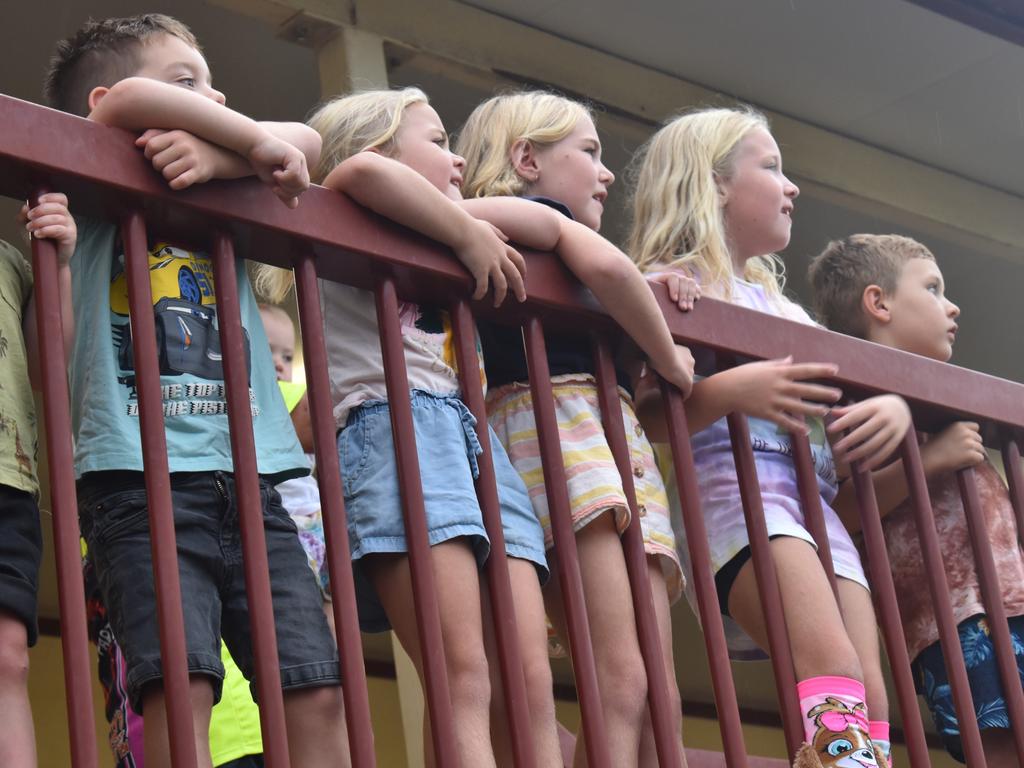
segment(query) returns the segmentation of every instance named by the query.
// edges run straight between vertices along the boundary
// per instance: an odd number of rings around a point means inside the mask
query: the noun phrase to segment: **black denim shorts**
[[[211,472],[203,473],[176,473],[170,476],[189,671],[211,677],[215,701],[219,701],[224,670],[220,660],[221,635],[246,679],[253,680],[252,640],[245,588],[237,498],[231,473]],[[129,702],[140,715],[143,687],[162,678],[146,493],[141,472],[101,472],[85,474],[77,486],[81,526],[113,630],[126,658]],[[283,690],[340,684],[337,649],[325,619],[322,598],[298,538],[296,528],[270,482],[261,478],[261,499]]]
[[[37,503],[30,493],[5,485],[0,485],[0,608],[14,615],[25,624],[29,646],[34,646],[38,638],[37,611],[39,574],[42,551],[41,527]]]

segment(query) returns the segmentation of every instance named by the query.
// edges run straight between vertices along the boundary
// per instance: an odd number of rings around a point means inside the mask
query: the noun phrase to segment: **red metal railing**
[[[214,257],[236,480],[241,498],[245,573],[252,614],[266,755],[272,768],[288,766],[264,546],[255,503],[257,481],[238,308],[231,272],[236,255],[295,269],[335,613],[343,671],[347,722],[354,766],[374,765],[370,719],[356,615],[317,288],[317,277],[375,291],[402,486],[435,759],[439,766],[458,764],[419,485],[416,455],[397,321],[397,298],[451,306],[465,399],[475,416],[484,452],[477,489],[495,552],[501,549],[501,529],[481,393],[474,371],[473,314],[465,300],[470,279],[445,250],[320,188],[309,191],[296,211],[287,210],[257,181],[209,184],[183,193],[171,193],[122,132],[0,95],[0,193],[18,199],[44,187],[68,192],[75,213],[121,220],[127,252],[151,522],[161,599],[158,607],[175,766],[194,764],[175,559],[167,471],[161,416],[149,294],[143,266],[147,231],[207,245]],[[662,294],[658,295],[677,341],[710,349],[726,362],[734,357],[779,358],[795,352],[800,359],[838,363],[836,383],[851,395],[893,391],[908,399],[919,428],[929,429],[966,416],[983,423],[988,443],[1002,446],[1017,523],[1024,522],[1024,485],[1018,448],[1024,426],[1024,386],[712,301],[684,317]],[[523,326],[577,686],[589,763],[607,765],[601,708],[551,398],[542,328],[545,322],[606,338],[618,329],[551,255],[529,254],[529,302],[497,312],[477,305],[475,313]],[[46,427],[49,449],[73,766],[97,766],[89,713],[89,665],[82,607],[67,405],[51,245],[37,240],[33,245],[43,343]],[[722,755],[687,750],[691,766],[724,764],[734,768],[774,763],[746,755],[680,393],[663,383],[672,453],[723,745]],[[791,753],[802,739],[791,653],[780,606],[745,417],[733,413],[729,425],[760,594],[765,606],[785,738]],[[871,580],[913,767],[929,761],[873,488],[867,475],[854,468]],[[958,712],[973,713],[916,440],[907,435],[903,458]],[[623,535],[661,765],[680,765],[661,653],[638,526]],[[1019,750],[1024,759],[1024,703],[972,473],[964,470],[959,479],[986,606]],[[502,682],[517,766],[534,766],[507,568],[497,556],[486,569]],[[598,340],[595,349],[604,424],[637,522],[626,447],[606,345]],[[808,446],[802,437],[794,441],[801,501],[828,576],[835,584]],[[974,717],[961,718],[969,765],[985,765]]]

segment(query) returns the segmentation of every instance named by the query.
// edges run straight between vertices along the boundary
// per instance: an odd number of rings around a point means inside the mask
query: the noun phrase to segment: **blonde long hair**
[[[306,122],[322,136],[322,149],[318,163],[311,171],[311,180],[315,183],[322,183],[332,170],[349,157],[366,150],[375,149],[388,157],[396,154],[395,138],[407,106],[418,103],[430,103],[424,91],[417,88],[405,88],[397,90],[371,90],[333,98],[320,106]],[[294,285],[294,278],[291,271],[263,264],[256,266],[254,281],[256,293],[277,304],[285,298]]]
[[[732,175],[738,145],[752,130],[769,127],[765,116],[750,108],[732,109],[717,108],[692,111],[675,118],[659,130],[637,154],[638,169],[635,173],[632,226],[626,249],[641,271],[647,272],[666,267],[680,267],[701,281],[706,293],[731,300],[733,265],[728,249],[716,179],[727,179]],[[772,299],[783,300],[784,266],[774,253],[748,259],[742,276],[745,280],[761,285]]]
[[[456,152],[465,158],[463,193],[467,198],[490,196],[520,196],[527,192],[528,182],[518,175],[512,162],[512,148],[518,141],[525,141],[536,147],[549,146],[569,136],[583,117],[592,117],[591,110],[585,105],[554,93],[541,91],[526,91],[498,95],[483,102],[475,108],[458,134]]]

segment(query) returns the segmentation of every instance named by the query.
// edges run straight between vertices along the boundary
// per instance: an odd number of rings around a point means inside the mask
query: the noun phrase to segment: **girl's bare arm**
[[[500,304],[509,288],[520,301],[526,299],[523,278],[525,266],[522,256],[505,242],[501,233],[485,221],[477,219],[448,198],[421,175],[401,163],[374,152],[361,152],[343,161],[324,179],[324,186],[343,192],[362,205],[390,219],[451,247],[477,280],[474,298],[482,298],[492,280],[495,288],[495,304]]]
[[[649,358],[653,367],[667,379],[687,392],[692,384],[692,359],[687,349],[675,345],[659,307],[647,282],[630,259],[610,242],[586,226],[570,220],[548,206],[533,201],[508,197],[468,199],[462,203],[465,210],[498,226],[513,241],[531,248],[555,251],[577,278],[584,284]]]

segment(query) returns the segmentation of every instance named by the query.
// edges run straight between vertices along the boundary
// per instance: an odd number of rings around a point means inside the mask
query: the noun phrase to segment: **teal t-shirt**
[[[115,224],[83,218],[79,223],[78,245],[71,262],[76,333],[71,359],[71,394],[77,476],[94,471],[143,469],[134,364],[132,357],[123,251]],[[168,243],[149,242],[149,271],[156,320],[169,471],[233,471],[217,319],[217,311],[212,262],[206,254]],[[266,337],[242,258],[235,260],[242,323],[248,335],[250,401],[259,471],[276,481],[309,473],[279,389]]]

